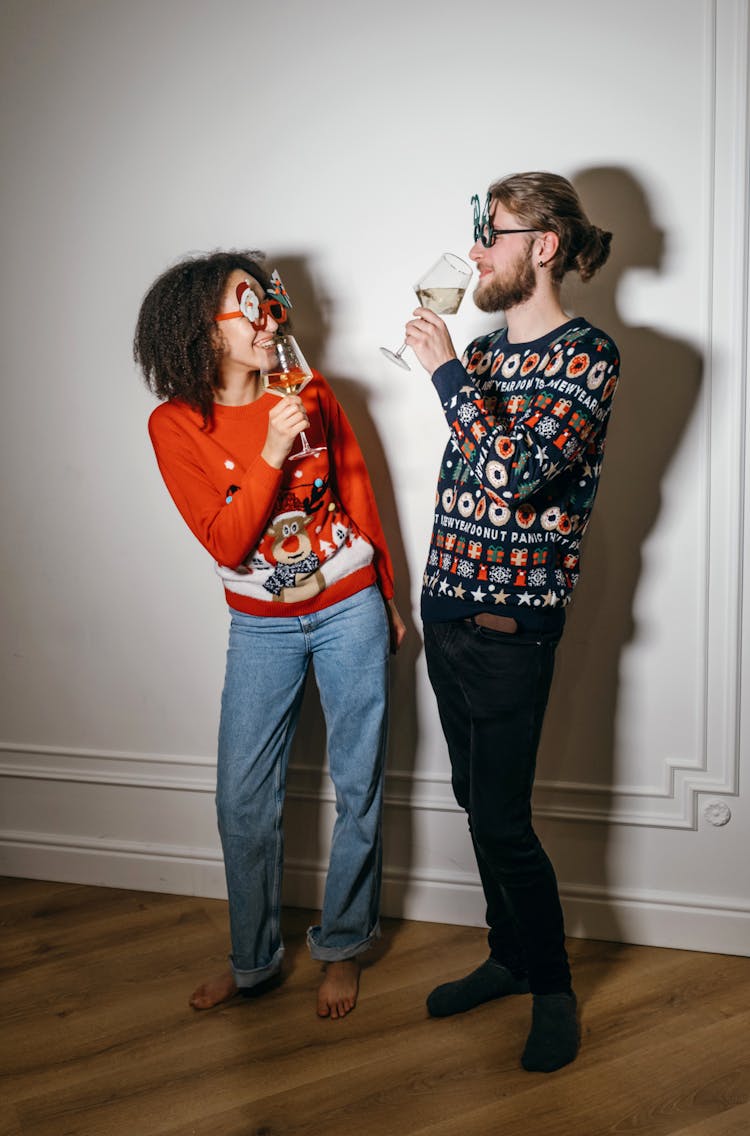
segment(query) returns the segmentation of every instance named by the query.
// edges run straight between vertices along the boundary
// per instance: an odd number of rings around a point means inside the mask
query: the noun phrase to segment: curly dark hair
[[[230,274],[237,268],[247,272],[266,290],[270,281],[262,265],[265,256],[256,250],[231,250],[187,258],[166,271],[154,282],[143,300],[137,322],[133,345],[134,359],[142,370],[146,386],[160,399],[179,398],[201,412],[207,423],[211,417],[215,390],[219,387],[222,346],[215,319]]]

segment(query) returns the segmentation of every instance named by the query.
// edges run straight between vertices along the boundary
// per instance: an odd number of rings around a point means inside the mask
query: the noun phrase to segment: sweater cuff
[[[395,592],[393,584],[390,580],[379,577],[378,580],[378,585],[384,601],[394,600]]]
[[[461,386],[465,385],[468,379],[467,374],[459,359],[454,358],[441,365],[433,372],[431,379],[443,404],[447,403],[452,396],[458,392]]]
[[[261,485],[275,490],[279,485],[283,478],[283,469],[278,469],[272,466],[259,454],[256,459],[248,469],[246,474],[255,486]]]

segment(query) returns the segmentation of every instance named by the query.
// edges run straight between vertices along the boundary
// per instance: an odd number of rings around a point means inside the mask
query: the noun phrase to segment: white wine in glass
[[[433,266],[413,285],[420,305],[429,309],[441,316],[455,314],[458,310],[472,276],[472,267],[452,253],[444,253]],[[404,342],[396,352],[381,346],[381,351],[386,358],[404,369],[411,369],[409,365],[402,357],[408,343]]]
[[[277,334],[274,338],[269,352],[270,358],[260,372],[263,388],[270,393],[283,397],[299,394],[312,378],[312,372],[303,355],[294,337],[289,334]],[[300,431],[301,449],[288,455],[288,460],[297,460],[305,457],[318,455],[326,450],[326,446],[311,447],[304,431]]]

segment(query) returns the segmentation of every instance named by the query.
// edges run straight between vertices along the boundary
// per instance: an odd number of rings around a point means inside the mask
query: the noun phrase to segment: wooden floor
[[[442,1022],[427,1018],[423,1000],[433,985],[465,972],[484,958],[484,936],[478,929],[389,921],[364,970],[359,1006],[347,1019],[334,1022],[316,1019],[313,1000],[320,973],[303,946],[309,912],[286,912],[287,976],[282,986],[258,1001],[236,1000],[201,1015],[189,1009],[186,999],[197,980],[224,968],[227,907],[219,901],[10,879],[0,883],[0,933],[2,942],[0,1136],[382,1136],[598,1136],[602,1134],[665,1136],[747,1136],[750,1132],[750,959],[572,940],[570,947],[581,1011],[583,1047],[576,1063],[552,1075],[526,1074],[518,1064],[531,1013],[529,997],[512,998]]]

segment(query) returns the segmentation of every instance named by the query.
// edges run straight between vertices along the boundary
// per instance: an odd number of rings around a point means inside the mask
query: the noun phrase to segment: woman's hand
[[[446,362],[457,357],[455,349],[445,324],[442,319],[429,309],[418,306],[414,313],[415,318],[407,323],[405,335],[406,342],[413,350],[420,362],[430,375],[440,366]]]
[[[393,599],[386,600],[386,607],[390,631],[390,649],[392,654],[396,654],[405,639],[406,633],[406,626],[397,609]]]
[[[303,403],[298,396],[289,395],[278,398],[277,403],[269,413],[267,437],[261,455],[267,464],[277,469],[281,469],[285,460],[289,454],[297,436],[310,425]]]

